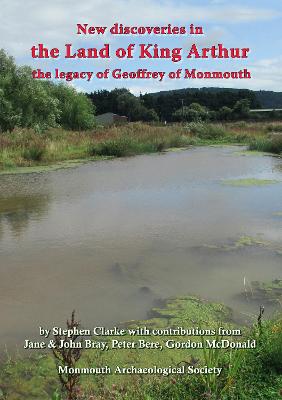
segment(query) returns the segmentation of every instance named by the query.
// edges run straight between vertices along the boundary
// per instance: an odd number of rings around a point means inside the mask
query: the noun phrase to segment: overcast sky
[[[253,75],[253,80],[181,80],[177,81],[166,79],[162,82],[134,80],[100,80],[94,79],[89,82],[81,80],[72,83],[80,90],[88,92],[102,88],[127,87],[134,93],[167,90],[188,87],[218,86],[282,91],[282,37],[282,0],[188,0],[180,1],[142,0],[49,0],[43,3],[35,0],[0,0],[0,46],[15,58],[18,64],[27,64],[34,67],[52,71],[57,68],[63,71],[96,71],[107,69],[121,68],[126,71],[135,71],[140,67],[155,71],[168,71],[180,68],[195,68],[202,71],[237,70],[247,67]],[[251,47],[250,57],[245,61],[223,60],[188,60],[184,57],[183,61],[178,63],[162,60],[148,60],[140,62],[136,56],[134,60],[118,60],[114,57],[110,60],[66,60],[62,58],[55,60],[32,60],[30,50],[33,44],[43,43],[51,48],[58,47],[64,54],[64,43],[72,43],[74,48],[85,47],[99,47],[106,43],[110,43],[112,54],[117,47],[125,47],[130,43],[158,43],[160,47],[182,47],[188,50],[193,43],[197,43],[200,47],[221,43],[228,47]],[[93,35],[82,37],[76,34],[76,23],[87,23],[94,26],[111,26],[116,22],[130,25],[149,26],[170,24],[177,26],[188,26],[192,23],[204,27],[205,35],[201,37],[182,36],[168,37],[153,36],[131,37],[113,37],[109,35],[98,37]]]

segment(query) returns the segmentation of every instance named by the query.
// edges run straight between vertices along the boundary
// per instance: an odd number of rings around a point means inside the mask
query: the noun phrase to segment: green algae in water
[[[282,248],[280,243],[267,241],[262,240],[260,237],[255,237],[244,235],[235,240],[230,243],[225,243],[218,245],[209,244],[205,244],[201,247],[211,250],[209,251],[218,251],[223,252],[234,251],[250,247],[257,247],[264,248],[265,250],[274,252],[279,255],[282,255]]]
[[[100,156],[96,157],[92,157],[83,159],[77,159],[62,161],[55,164],[38,165],[23,167],[16,167],[0,170],[0,175],[6,175],[27,174],[36,174],[49,172],[56,171],[62,169],[68,169],[77,167],[91,162],[107,160],[114,158],[112,157],[105,157]]]
[[[164,153],[175,152],[180,152],[188,150],[191,146],[188,146],[184,147],[173,147],[163,150]]]
[[[273,217],[274,216],[282,217],[282,211],[277,212],[273,213]]]
[[[264,241],[257,237],[247,236],[248,235],[245,235],[241,236],[236,240],[230,244],[215,245],[211,244],[208,245],[206,244],[202,246],[209,249],[222,250],[234,250],[245,247],[254,246],[262,246],[267,247],[271,246],[271,242]]]
[[[242,151],[237,151],[233,153],[234,155],[243,156],[271,156],[274,154],[265,152],[254,150],[244,150]]]
[[[71,168],[82,165],[84,162],[81,160],[70,160],[72,161],[61,162],[56,164],[44,165],[31,166],[23,167],[18,167],[7,169],[0,171],[0,175],[6,175],[25,174],[30,174],[48,172],[55,171],[61,169],[66,169]]]
[[[272,303],[276,303],[281,304],[282,298],[282,279],[276,279],[270,282],[263,282],[255,281],[251,282],[250,289],[247,294],[245,291],[244,295],[248,294],[247,295],[249,300],[258,301],[266,301]]]
[[[281,182],[277,180],[265,179],[247,178],[244,178],[240,179],[235,179],[225,180],[221,182],[225,185],[236,187],[243,187],[260,186],[264,186],[279,183]]]
[[[232,317],[232,310],[224,305],[216,303],[211,303],[199,298],[192,296],[184,296],[171,299],[165,301],[164,307],[158,308],[153,308],[150,313],[151,318],[149,320],[137,321],[139,325],[153,326],[157,327],[170,326],[177,326],[189,327],[197,325],[206,324],[210,327],[215,327],[219,321],[231,323]]]
[[[268,246],[270,242],[266,242],[254,237],[248,236],[241,236],[235,243],[235,247],[237,248],[249,246]]]

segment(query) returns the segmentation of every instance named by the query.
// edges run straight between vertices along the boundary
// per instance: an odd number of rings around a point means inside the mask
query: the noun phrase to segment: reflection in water
[[[16,196],[9,198],[0,198],[0,238],[4,234],[5,228],[9,228],[14,236],[19,236],[25,232],[31,219],[36,220],[40,220],[46,213],[48,208],[49,198],[46,196],[34,195],[36,196]]]
[[[281,277],[281,254],[276,250],[281,248],[282,236],[282,217],[275,217],[274,213],[281,210],[282,184],[256,187],[232,187],[222,184],[222,180],[249,178],[282,180],[281,162],[278,158],[255,156],[248,157],[236,154],[236,148],[219,148],[201,148],[180,152],[152,155],[88,164],[72,170],[63,170],[45,174],[0,177],[0,208],[2,236],[0,240],[0,308],[1,322],[0,345],[9,341],[20,345],[25,337],[35,336],[39,325],[61,324],[72,310],[76,309],[85,326],[109,325],[130,319],[144,318],[156,299],[177,295],[194,294],[222,302],[248,313],[257,312],[256,305],[245,303],[239,295],[244,288],[244,277],[250,281],[268,281]],[[271,246],[260,246],[260,242],[270,242]]]

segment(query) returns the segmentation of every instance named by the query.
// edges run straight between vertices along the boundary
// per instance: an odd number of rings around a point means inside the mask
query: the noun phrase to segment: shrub
[[[89,154],[92,156],[106,156],[123,157],[132,154],[133,150],[133,142],[126,138],[120,138],[122,139],[110,140],[91,145],[89,150]]]
[[[185,106],[177,110],[173,113],[173,120],[178,122],[183,121],[197,122],[206,121],[209,119],[209,115],[208,110],[204,107],[197,103],[193,103],[188,106]]]
[[[25,160],[32,161],[41,161],[43,157],[46,150],[44,146],[42,145],[35,146],[37,145],[35,145],[31,147],[24,149],[23,153],[23,157]]]
[[[198,123],[191,123],[187,125],[187,126],[191,133],[203,139],[217,139],[222,138],[228,136],[228,132],[225,130],[223,126],[219,125],[206,124]]]

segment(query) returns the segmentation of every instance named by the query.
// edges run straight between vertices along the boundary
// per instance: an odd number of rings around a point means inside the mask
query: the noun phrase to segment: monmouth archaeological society
[[[155,365],[151,367],[137,367],[133,365],[125,367],[116,366],[114,369],[106,365],[107,366],[89,368],[91,367],[82,368],[63,366],[58,366],[58,373],[63,374],[82,374],[105,375],[115,374],[120,375],[136,375],[134,374],[143,375],[151,375],[155,374],[157,375],[168,376],[171,374],[177,374],[182,375],[186,374],[190,375],[195,374],[201,374],[205,375],[212,374],[218,376],[221,374],[222,368],[220,367],[208,367],[207,365],[202,367],[197,367],[190,365],[189,366],[185,365],[174,367],[170,366],[166,367],[159,367]]]

